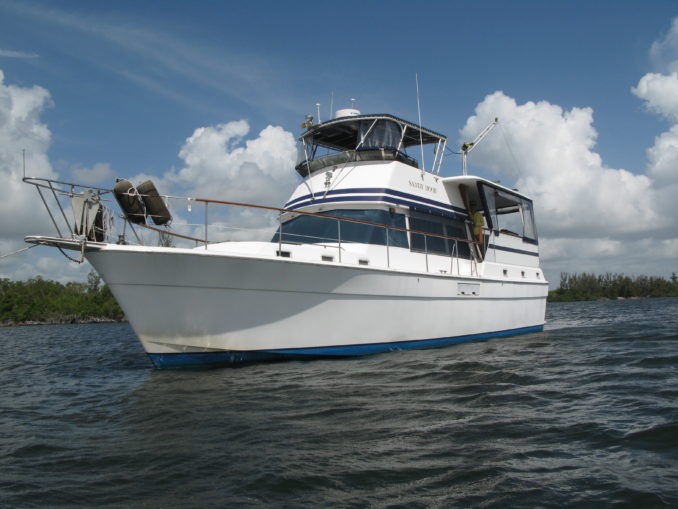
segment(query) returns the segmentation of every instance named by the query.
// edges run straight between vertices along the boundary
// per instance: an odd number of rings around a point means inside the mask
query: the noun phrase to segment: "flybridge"
[[[314,125],[305,124],[308,128],[300,138],[303,150],[302,159],[295,169],[304,177],[324,167],[360,161],[388,161],[395,160],[419,168],[418,161],[406,153],[408,147],[436,144],[434,160],[430,172],[439,173],[447,140],[446,136],[389,114],[378,114],[362,115],[356,110],[339,110],[338,115],[348,111],[348,115]],[[322,154],[318,153],[321,148],[327,149]]]

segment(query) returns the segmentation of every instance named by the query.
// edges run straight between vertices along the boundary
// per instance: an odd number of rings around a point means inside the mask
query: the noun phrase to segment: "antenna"
[[[356,100],[355,98],[351,98],[351,108],[354,109],[355,109],[355,104]]]
[[[25,181],[26,177],[26,168],[25,153],[25,149],[22,149],[23,168],[23,178]]]
[[[316,103],[317,115],[318,124],[319,123],[321,123],[320,114],[320,103]]]
[[[416,89],[416,94],[418,114],[419,125],[420,131],[419,130],[420,136],[420,142],[422,165],[422,171],[426,170],[425,169],[424,151],[423,144],[423,135],[422,130],[421,114],[419,96],[419,90],[418,73],[415,73]]]
[[[329,112],[330,116],[330,119],[333,118],[334,113],[333,106],[333,91],[331,91],[330,104],[330,108]]]

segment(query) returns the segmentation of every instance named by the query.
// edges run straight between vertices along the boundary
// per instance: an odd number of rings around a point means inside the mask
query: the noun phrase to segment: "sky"
[[[534,198],[543,268],[553,288],[562,272],[618,273],[667,277],[678,270],[678,221],[675,214],[678,191],[678,5],[674,0],[522,1],[292,1],[66,1],[0,0],[0,253],[0,257],[22,248],[26,234],[54,234],[35,190],[22,182],[22,150],[26,151],[27,174],[112,188],[115,178],[153,179],[162,193],[281,206],[297,184],[295,142],[306,113],[328,120],[330,111],[350,106],[353,97],[362,113],[390,113],[416,122],[418,118],[416,83],[418,79],[422,124],[447,135],[453,148],[474,137],[497,116],[500,124],[469,154],[469,172],[515,187]],[[39,247],[0,259],[0,277],[24,280],[38,275],[58,281],[85,280],[90,267],[69,262],[49,248]],[[461,160],[448,155],[441,175],[460,175]]]

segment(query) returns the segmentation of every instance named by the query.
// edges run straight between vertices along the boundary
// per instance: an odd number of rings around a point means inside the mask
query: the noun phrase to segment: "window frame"
[[[409,241],[406,230],[406,215],[379,208],[355,209],[347,208],[330,210],[321,212],[316,215],[300,214],[282,223],[282,242],[294,244],[357,243],[372,245],[409,248]],[[318,233],[323,235],[312,235],[314,227],[308,228],[311,223],[316,221],[326,221],[325,226],[319,229]],[[295,232],[285,231],[285,227],[289,227],[296,224],[301,231]],[[276,229],[271,242],[279,242],[280,229]]]
[[[469,234],[465,221],[456,216],[449,216],[412,209],[408,215],[408,226],[410,238],[410,250],[414,252],[422,252],[445,256],[453,256],[455,250],[453,246],[457,244],[456,256],[460,258],[471,259],[471,252]],[[421,229],[426,227],[426,223],[433,225],[440,225],[440,231]],[[415,232],[431,233],[424,242],[424,234]],[[453,237],[456,239],[436,237],[432,235],[442,235],[446,237]]]

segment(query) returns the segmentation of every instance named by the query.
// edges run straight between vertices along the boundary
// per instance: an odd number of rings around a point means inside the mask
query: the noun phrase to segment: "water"
[[[549,304],[545,332],[431,350],[399,352],[348,360],[273,363],[206,371],[154,371],[128,325],[110,324],[0,328],[0,505],[4,507],[457,507],[678,507],[678,299]]]

